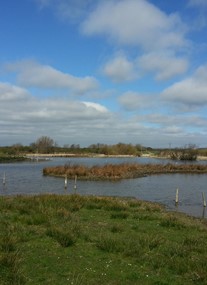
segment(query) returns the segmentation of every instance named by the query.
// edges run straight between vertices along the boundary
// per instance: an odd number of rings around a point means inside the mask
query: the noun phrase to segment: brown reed
[[[47,167],[43,169],[43,174],[53,176],[63,176],[67,175],[68,179],[73,179],[77,174],[78,179],[85,180],[117,180],[121,179],[142,177],[144,176],[156,174],[184,173],[194,173],[198,174],[207,173],[207,165],[189,164],[144,164],[132,163],[134,164],[126,163],[116,164],[97,165],[90,167],[89,166],[74,164],[76,165],[68,165],[51,167]]]

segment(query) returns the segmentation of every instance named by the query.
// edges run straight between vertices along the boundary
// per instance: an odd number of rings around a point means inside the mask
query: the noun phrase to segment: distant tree
[[[197,159],[198,151],[196,145],[192,144],[189,144],[183,147],[184,148],[176,149],[171,151],[170,154],[171,159],[186,160],[188,160],[193,161]]]
[[[80,147],[80,145],[78,144],[71,144],[70,148],[73,149],[79,149]]]
[[[65,144],[64,143],[63,148],[70,148],[70,145],[69,144]]]
[[[36,142],[35,143],[36,148],[38,152],[43,153],[50,153],[53,149],[56,144],[53,139],[47,136],[43,136],[39,138],[38,138]]]
[[[15,143],[17,144],[13,144],[10,148],[10,153],[17,154],[23,149],[23,147],[21,143]]]
[[[116,150],[117,154],[123,155],[121,154],[128,155],[137,155],[137,151],[136,147],[131,144],[130,144],[119,143],[114,146]]]
[[[188,144],[190,145],[186,145],[183,149],[180,156],[180,160],[196,160],[197,158],[198,151],[197,150],[196,145],[192,144]]]
[[[22,147],[23,145],[20,143],[16,143],[12,145],[12,147],[18,149]]]

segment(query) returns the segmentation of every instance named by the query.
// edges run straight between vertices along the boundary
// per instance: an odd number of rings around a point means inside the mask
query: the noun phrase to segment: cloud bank
[[[79,56],[75,62],[76,75],[68,72],[63,62],[66,56],[70,54],[70,50],[65,50],[62,61],[52,65],[53,57],[49,55],[44,65],[37,56],[34,61],[25,58],[5,64],[0,83],[0,132],[1,144],[10,144],[19,142],[30,143],[42,135],[49,135],[61,144],[79,143],[83,146],[98,142],[103,143],[116,143],[120,141],[128,143],[139,143],[155,147],[165,147],[171,142],[180,145],[188,143],[204,144],[207,133],[207,118],[206,114],[207,98],[207,72],[206,57],[198,59],[196,47],[205,50],[204,37],[199,38],[200,34],[195,34],[194,20],[200,20],[201,10],[205,11],[206,1],[200,0],[191,0],[181,5],[183,10],[176,12],[177,4],[174,8],[162,10],[157,1],[139,0],[33,0],[42,18],[46,15],[55,22],[59,34],[55,36],[54,44],[64,28],[64,36],[67,28],[76,50],[74,54],[83,54],[94,62],[90,67],[92,74],[79,75],[84,73],[84,67]],[[187,10],[190,16],[196,15],[191,22],[185,14]],[[205,25],[205,20],[200,28],[199,33]]]

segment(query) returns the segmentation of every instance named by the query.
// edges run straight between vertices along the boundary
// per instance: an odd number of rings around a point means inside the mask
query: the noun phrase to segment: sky
[[[78,144],[82,147],[98,143],[109,144],[128,143],[157,148],[180,147],[190,144],[194,144],[199,147],[207,147],[207,0],[201,0],[19,0],[0,0],[0,146],[18,144],[29,145],[44,135],[50,137],[60,146]]]

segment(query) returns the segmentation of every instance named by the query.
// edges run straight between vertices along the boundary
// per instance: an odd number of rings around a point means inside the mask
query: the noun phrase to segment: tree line
[[[120,155],[124,154],[131,155],[140,155],[142,148],[142,146],[138,144],[136,145],[122,143],[118,143],[113,145],[101,144],[103,143],[92,144],[87,147],[82,147],[78,144],[65,144],[62,148],[50,137],[46,136],[42,136],[28,146],[23,146],[22,144],[18,143],[11,146],[0,147],[0,153],[6,153],[10,155],[18,154],[23,153],[43,153],[47,154],[52,153],[70,153],[68,152],[77,153],[92,153],[96,154],[115,155]]]
[[[0,147],[0,157],[2,154],[11,155],[19,155],[27,153],[42,153],[46,154],[55,153],[62,153],[85,154],[93,154],[116,155],[127,155],[140,156],[145,153],[152,153],[160,157],[161,156],[176,160],[196,160],[198,155],[207,156],[207,149],[199,149],[193,144],[189,144],[179,148],[169,149],[153,149],[149,147],[145,147],[140,144],[133,145],[119,142],[119,143],[111,145],[100,143],[92,144],[87,147],[82,147],[78,144],[66,144],[62,147],[57,144],[51,137],[47,136],[40,136],[36,141],[32,143],[28,146],[24,146],[19,143],[17,143],[11,146]]]

